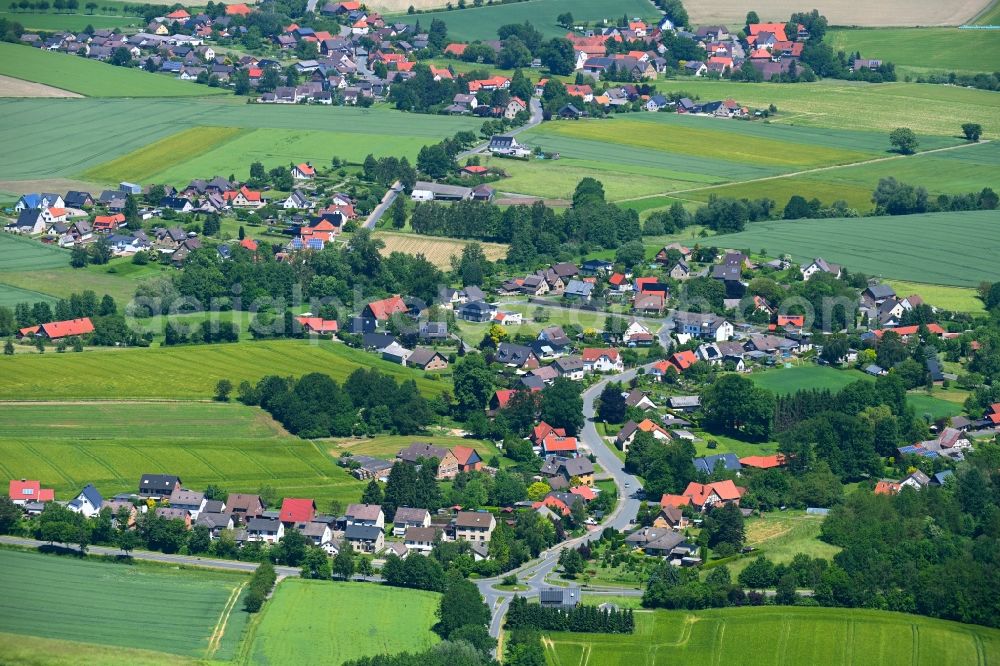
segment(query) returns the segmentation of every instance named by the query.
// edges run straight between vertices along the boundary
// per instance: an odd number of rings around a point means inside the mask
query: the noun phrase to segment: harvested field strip
[[[378,231],[375,236],[385,243],[385,247],[381,252],[385,257],[394,252],[400,252],[413,255],[423,254],[427,260],[440,268],[449,269],[451,256],[460,256],[464,247],[474,241],[445,238],[435,238],[413,234],[397,233]],[[506,257],[508,247],[504,244],[479,242],[488,260],[495,261]]]

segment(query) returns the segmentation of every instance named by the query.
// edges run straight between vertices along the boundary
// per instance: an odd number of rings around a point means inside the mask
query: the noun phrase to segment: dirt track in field
[[[45,85],[6,76],[0,74],[0,97],[35,98],[78,98],[83,96],[76,93]]]
[[[854,0],[826,0],[819,8],[831,25],[876,27],[881,26],[936,26],[961,25],[974,17],[990,4],[991,0],[879,0],[875,2],[858,2]],[[791,13],[803,11],[801,2],[797,0],[731,0],[724,2],[718,0],[685,0],[684,5],[688,12],[691,24],[702,25],[719,22],[725,24],[731,31],[739,31],[748,11],[755,10],[763,21],[786,21]]]

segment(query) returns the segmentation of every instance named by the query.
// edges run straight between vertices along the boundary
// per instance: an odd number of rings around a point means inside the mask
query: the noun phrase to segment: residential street
[[[365,221],[362,226],[373,231],[382,216],[394,202],[396,198],[403,190],[401,182],[397,180],[392,185],[385,195],[380,203],[372,212]]]
[[[543,110],[540,101],[536,98],[532,97],[529,102],[529,107],[531,114],[529,121],[520,127],[516,128],[504,133],[505,136],[515,136],[540,124],[543,119]],[[489,145],[489,140],[464,152],[460,153],[456,156],[456,160],[461,160],[476,154],[482,153]]]

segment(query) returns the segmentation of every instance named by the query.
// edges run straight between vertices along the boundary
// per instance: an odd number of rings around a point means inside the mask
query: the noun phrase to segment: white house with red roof
[[[560,436],[553,432],[548,435],[542,440],[541,451],[544,456],[553,455],[568,457],[575,457],[578,453],[578,441],[576,437],[564,436]]]
[[[9,496],[13,503],[18,505],[22,505],[32,502],[48,502],[54,500],[54,489],[40,488],[40,483],[38,480],[16,479],[9,480]]]
[[[736,486],[732,480],[726,480],[707,484],[691,482],[681,495],[663,495],[660,503],[662,507],[672,506],[678,508],[688,505],[692,506],[703,512],[717,505],[733,504],[738,506],[741,498],[746,493],[746,488]]]
[[[315,178],[316,174],[315,168],[311,166],[308,162],[293,166],[291,170],[292,177],[297,180],[311,180]]]
[[[311,499],[293,498],[284,498],[279,515],[280,522],[288,524],[293,524],[308,523],[312,521],[316,513],[316,506],[315,501]]]
[[[365,307],[362,316],[375,319],[378,323],[388,321],[394,314],[404,314],[410,310],[403,300],[401,296],[397,294],[388,298],[368,303]]]
[[[325,334],[332,334],[337,332],[339,323],[335,320],[326,320],[321,317],[300,316],[295,319],[303,328],[306,333]]]
[[[624,369],[623,361],[617,349],[611,348],[585,348],[581,354],[584,365],[585,372],[595,372],[599,373],[616,372],[622,372]]]
[[[224,193],[224,199],[229,202],[235,207],[248,208],[259,208],[266,205],[260,192],[251,190],[245,185],[236,191],[228,191]]]

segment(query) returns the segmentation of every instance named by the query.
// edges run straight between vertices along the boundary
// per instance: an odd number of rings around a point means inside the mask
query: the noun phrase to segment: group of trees
[[[341,386],[329,376],[321,373],[309,373],[297,379],[272,375],[263,377],[255,386],[245,381],[238,386],[239,400],[248,405],[259,405],[270,413],[292,433],[307,438],[338,436],[389,430],[399,434],[414,434],[433,421],[434,414],[428,401],[420,393],[412,379],[397,383],[395,379],[373,370],[357,368]]]
[[[248,584],[247,592],[244,598],[244,609],[250,613],[255,613],[259,611],[263,605],[268,595],[273,588],[276,580],[276,573],[273,565],[270,561],[265,561],[260,563],[252,575]]]
[[[619,610],[615,608],[601,609],[595,606],[583,605],[562,609],[544,607],[539,604],[529,603],[526,598],[516,595],[511,602],[506,616],[505,627],[510,630],[527,629],[550,631],[566,631],[592,633],[630,634],[634,632],[634,615],[631,609]]]
[[[626,471],[640,476],[645,480],[644,489],[649,496],[658,497],[664,494],[676,494],[682,492],[687,485],[696,478],[695,468],[692,461],[696,454],[694,446],[691,442],[681,439],[666,441],[657,439],[650,434],[639,430],[628,449],[625,462]]]
[[[361,498],[362,503],[381,505],[388,521],[392,520],[399,507],[416,507],[425,508],[432,512],[443,506],[443,498],[436,480],[438,465],[440,461],[435,458],[420,459],[418,467],[404,462],[396,462],[391,469],[384,490],[375,479],[369,482]]]
[[[233,322],[224,322],[208,320],[203,320],[197,328],[178,321],[168,321],[165,330],[164,344],[168,346],[190,343],[202,343],[206,344],[226,342],[237,342],[239,338],[239,326]]]
[[[978,192],[955,195],[941,195],[935,199],[931,198],[924,187],[911,185],[897,181],[893,176],[880,179],[871,199],[875,206],[875,215],[903,215],[942,211],[995,210],[1000,202],[1000,198],[995,191],[988,187]]]

